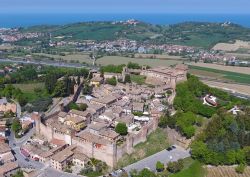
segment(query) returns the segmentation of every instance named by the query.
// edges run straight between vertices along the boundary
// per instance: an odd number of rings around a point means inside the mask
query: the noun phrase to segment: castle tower
[[[31,117],[33,121],[34,119],[35,122],[36,134],[40,134],[40,130],[41,118],[38,112],[33,112]]]
[[[128,69],[126,65],[124,68],[123,66],[122,77],[122,81],[125,82],[126,75],[128,74]]]

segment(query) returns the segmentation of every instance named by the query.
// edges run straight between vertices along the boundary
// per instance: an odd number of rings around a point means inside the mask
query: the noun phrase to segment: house
[[[110,96],[106,96],[101,98],[96,99],[92,99],[91,102],[93,104],[99,104],[105,106],[107,108],[111,106],[111,105],[117,101],[117,98],[111,95],[108,95]]]
[[[76,146],[70,146],[65,149],[59,152],[53,156],[52,157],[50,163],[51,167],[55,168],[55,169],[63,171],[67,166],[67,165],[73,161],[73,157],[74,153],[73,150],[76,149]]]
[[[2,166],[0,166],[0,176],[3,175],[1,176],[9,177],[16,173],[19,169],[18,163],[16,162],[9,162],[11,163],[7,163]]]
[[[100,104],[88,104],[88,106],[87,111],[91,113],[93,118],[96,118],[103,113],[104,113],[105,109],[105,106],[104,106]]]
[[[78,167],[84,168],[86,163],[90,160],[89,159],[85,154],[81,153],[75,153],[73,156],[73,164],[76,166],[80,166]]]
[[[7,163],[15,161],[15,158],[12,153],[10,148],[7,143],[0,143],[0,162],[4,164]]]
[[[96,87],[99,87],[103,82],[103,78],[99,76],[95,76],[97,77],[93,77],[90,81],[90,85],[92,85]]]
[[[133,112],[139,112],[143,113],[144,111],[144,103],[134,102],[133,105]]]
[[[16,113],[17,108],[15,103],[9,103],[5,97],[4,97],[0,99],[0,112],[6,112],[10,111],[14,113]]]
[[[68,125],[72,128],[77,131],[79,131],[86,127],[87,126],[86,123],[86,118],[83,118],[79,116],[71,116],[67,117],[64,123],[64,124]]]
[[[204,104],[215,107],[217,106],[217,100],[216,102],[217,98],[211,95],[206,95],[203,99],[203,104]]]

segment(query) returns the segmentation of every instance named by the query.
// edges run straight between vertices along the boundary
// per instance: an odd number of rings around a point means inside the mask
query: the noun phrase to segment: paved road
[[[165,164],[166,164],[171,161],[176,161],[190,156],[189,150],[186,150],[182,148],[177,146],[177,148],[171,151],[164,150],[160,152],[146,158],[139,161],[124,168],[126,172],[128,172],[129,173],[132,169],[141,170],[145,168],[151,168],[149,169],[153,171],[157,170],[155,168],[157,161],[159,161]],[[172,159],[170,159],[171,157],[172,155]]]
[[[10,148],[14,151],[15,154],[13,155],[15,156],[17,160],[19,165],[22,167],[27,168],[31,168],[40,169],[44,167],[44,164],[41,163],[36,161],[31,160],[27,161],[25,159],[26,157],[21,153],[20,148],[23,144],[25,144],[30,137],[34,134],[35,128],[32,129],[20,139],[16,139],[14,138],[14,134],[15,133],[11,132],[9,138],[8,136],[9,144]]]
[[[13,131],[8,138],[9,142],[9,145],[14,152],[15,153],[14,156],[15,156],[20,167],[25,168],[31,168],[37,170],[37,175],[35,176],[44,177],[77,177],[77,175],[75,175],[59,171],[56,170],[50,167],[49,168],[49,163],[45,164],[42,163],[37,161],[31,160],[31,159],[28,161],[25,160],[26,157],[21,153],[20,148],[23,144],[25,144],[30,137],[34,134],[35,130],[35,128],[33,128],[24,136],[20,139],[16,139],[15,140],[14,135]]]

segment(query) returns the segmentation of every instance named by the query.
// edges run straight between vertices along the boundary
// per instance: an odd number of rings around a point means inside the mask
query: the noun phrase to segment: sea
[[[105,14],[75,13],[29,13],[25,14],[15,13],[17,14],[0,13],[0,27],[10,28],[17,27],[26,27],[38,25],[62,25],[72,23],[80,22],[101,21],[119,21],[131,19],[134,19],[153,24],[167,25],[185,22],[230,22],[244,26],[250,28],[250,14],[138,14]]]

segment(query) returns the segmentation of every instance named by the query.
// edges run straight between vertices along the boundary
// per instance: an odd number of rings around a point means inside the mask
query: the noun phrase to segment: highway
[[[16,63],[29,64],[42,65],[58,67],[62,67],[75,68],[85,68],[94,69],[98,69],[98,67],[90,66],[78,63],[67,63],[63,62],[49,61],[50,60],[46,61],[39,61],[31,60],[33,61],[22,59],[24,60],[20,59],[19,60],[17,59],[0,59],[0,62],[9,62]]]

